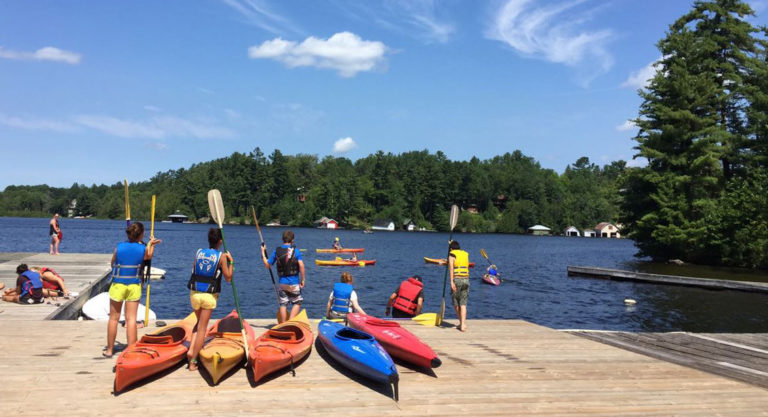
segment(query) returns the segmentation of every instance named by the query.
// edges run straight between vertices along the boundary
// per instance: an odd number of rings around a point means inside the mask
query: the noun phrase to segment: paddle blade
[[[457,205],[452,205],[451,209],[450,218],[450,226],[451,232],[456,226],[458,221],[459,213],[459,209]]]
[[[150,238],[154,238],[154,224],[155,216],[156,200],[156,196],[152,194],[151,205],[151,225]]]
[[[364,261],[360,261],[358,262],[360,267],[364,267],[366,266]]]
[[[487,254],[483,248],[481,248],[480,252],[482,256],[486,259],[488,259],[488,255]]]
[[[437,313],[423,313],[413,317],[411,320],[416,322],[421,325],[428,326],[436,326],[438,323],[438,317]]]
[[[209,208],[212,217],[214,221],[220,229],[224,226],[223,225],[225,215],[223,203],[220,191],[217,189],[211,189],[207,195]]]

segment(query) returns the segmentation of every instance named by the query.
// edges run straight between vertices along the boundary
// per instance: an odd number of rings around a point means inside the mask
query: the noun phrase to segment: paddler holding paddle
[[[128,346],[135,344],[137,339],[137,312],[142,293],[141,281],[143,266],[145,262],[152,259],[154,252],[154,246],[163,242],[159,239],[151,238],[148,244],[143,244],[144,234],[144,227],[142,223],[136,222],[128,226],[125,231],[129,241],[119,243],[113,254],[111,264],[112,268],[111,285],[109,290],[110,302],[110,313],[108,325],[107,346],[103,353],[105,357],[113,357],[118,321],[125,301],[125,315],[127,342]]]
[[[450,249],[449,257],[448,257],[451,291],[452,298],[457,317],[459,321],[458,329],[463,332],[467,329],[466,321],[466,317],[469,287],[469,262],[468,253],[460,249],[458,241],[452,240],[449,245]]]
[[[219,250],[223,244],[221,231],[216,228],[210,228],[208,234],[209,249],[200,249],[196,252],[192,275],[187,285],[190,291],[190,303],[197,318],[197,322],[193,331],[189,349],[187,354],[189,371],[194,371],[198,370],[198,354],[203,346],[206,330],[213,311],[216,307],[221,288],[221,276],[225,278],[227,282],[231,282],[233,271],[233,258],[229,252],[223,252]]]
[[[299,313],[303,299],[301,290],[305,285],[305,267],[303,262],[301,252],[294,246],[294,233],[290,230],[286,230],[282,236],[283,244],[275,249],[269,259],[267,259],[266,253],[266,247],[263,243],[262,257],[266,268],[270,268],[271,264],[277,264],[277,269],[279,277],[279,291],[278,296],[279,300],[278,323],[282,323],[295,316]],[[288,317],[287,307],[289,303],[292,304],[290,315]]]

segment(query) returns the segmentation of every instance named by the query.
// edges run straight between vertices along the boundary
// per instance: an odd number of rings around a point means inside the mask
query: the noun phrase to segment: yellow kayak
[[[335,260],[315,260],[316,265],[321,266],[359,266],[374,265],[377,260],[362,260],[354,261],[348,260],[339,259]]]
[[[198,355],[200,362],[210,375],[214,384],[218,383],[227,373],[244,361],[246,357],[246,353],[241,331],[239,317],[235,309],[229,315],[221,319],[208,329],[206,336],[206,341]],[[243,321],[249,346],[254,342],[254,333],[250,325]]]

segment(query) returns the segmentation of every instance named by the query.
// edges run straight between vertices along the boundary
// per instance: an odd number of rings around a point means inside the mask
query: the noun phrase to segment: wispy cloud
[[[401,34],[405,34],[427,42],[437,42],[444,43],[450,40],[456,30],[456,26],[447,15],[448,7],[438,7],[437,0],[387,0],[383,2],[357,1],[334,2],[336,6],[346,14],[360,21],[371,22],[387,30]],[[444,1],[440,6],[445,6]]]
[[[650,80],[655,76],[656,72],[656,66],[659,61],[653,61],[641,69],[640,69],[631,73],[627,79],[627,80],[622,83],[620,87],[639,89],[647,87]]]
[[[287,33],[302,34],[302,30],[294,25],[291,21],[271,9],[265,1],[259,0],[220,0],[225,4],[229,6],[235,10],[246,19],[247,23],[260,28],[271,33],[278,35]]]
[[[263,42],[261,45],[250,47],[248,51],[249,57],[255,59],[271,59],[281,62],[291,68],[307,66],[337,70],[342,77],[353,77],[359,72],[374,70],[382,65],[388,49],[382,42],[364,40],[354,33],[346,32],[341,32],[335,34],[326,40],[313,37],[309,37],[300,43],[277,38]]]
[[[637,125],[632,121],[631,120],[627,120],[622,124],[617,126],[614,128],[618,131],[628,131],[632,130],[637,129]]]
[[[357,143],[350,136],[345,138],[341,138],[335,141],[333,148],[333,153],[340,154],[348,152],[357,147]]]
[[[550,2],[546,5],[530,0],[507,0],[494,14],[492,21],[486,31],[486,37],[503,42],[525,57],[536,58],[577,68],[584,72],[587,83],[598,74],[608,71],[613,66],[613,58],[605,49],[613,34],[610,29],[590,30],[583,28],[599,7],[583,7],[592,0],[577,0]]]
[[[15,60],[51,61],[57,62],[61,62],[69,64],[78,64],[82,58],[81,54],[48,46],[39,49],[33,52],[15,51],[0,47],[0,58]]]
[[[103,115],[77,115],[68,119],[57,121],[40,118],[11,116],[0,114],[0,124],[21,129],[73,133],[89,129],[101,132],[108,135],[125,138],[136,138],[159,139],[174,137],[206,139],[224,139],[236,136],[235,132],[212,122],[190,120],[173,116],[162,116],[139,120],[132,120]]]

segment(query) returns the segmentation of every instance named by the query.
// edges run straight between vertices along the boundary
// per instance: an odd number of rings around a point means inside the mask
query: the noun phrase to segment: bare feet
[[[5,288],[5,284],[4,283],[0,283],[0,290],[4,289]]]

